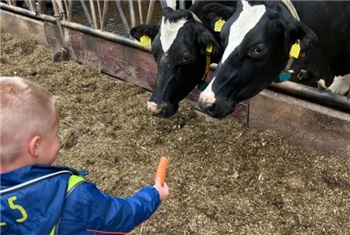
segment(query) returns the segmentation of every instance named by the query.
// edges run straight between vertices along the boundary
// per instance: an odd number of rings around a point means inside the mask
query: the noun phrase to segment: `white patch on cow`
[[[328,87],[326,87],[325,82],[322,78],[318,82],[318,84],[322,87],[326,89],[326,91],[336,94],[341,95],[347,94],[345,93],[348,92],[350,88],[350,74],[343,76],[338,76],[334,77],[334,80],[332,84]]]
[[[226,46],[221,62],[222,64],[226,60],[233,51],[240,45],[244,38],[247,33],[256,26],[256,25],[260,20],[266,11],[266,8],[264,4],[252,6],[246,1],[242,1],[243,6],[242,11],[237,19],[232,25],[231,24],[227,48]]]
[[[214,103],[216,99],[215,100],[215,95],[212,90],[212,86],[213,82],[215,79],[215,78],[214,76],[212,80],[209,84],[205,90],[201,93],[199,99],[200,97],[201,101],[209,103]]]
[[[181,19],[176,22],[168,22],[170,21],[165,22],[165,18],[163,17],[162,19],[160,31],[160,39],[162,48],[165,54],[168,51],[174,41],[177,36],[178,32],[183,25],[185,24],[187,20],[183,18],[184,19]]]

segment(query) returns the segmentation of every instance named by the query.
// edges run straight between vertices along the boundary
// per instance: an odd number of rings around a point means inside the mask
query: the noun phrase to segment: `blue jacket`
[[[43,235],[49,235],[56,223],[59,222],[57,226],[58,234],[82,235],[105,234],[125,234],[146,220],[153,214],[160,204],[160,200],[158,192],[154,187],[148,186],[142,189],[134,195],[125,199],[113,197],[99,191],[94,184],[84,181],[77,185],[67,198],[67,188],[68,180],[71,175],[86,175],[86,172],[79,172],[71,168],[39,165],[30,165],[6,173],[0,174],[1,190],[1,200],[0,233],[6,235],[34,234]]]

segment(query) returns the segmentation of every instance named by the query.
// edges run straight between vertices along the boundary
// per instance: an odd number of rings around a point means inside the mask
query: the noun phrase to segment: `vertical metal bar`
[[[154,8],[155,0],[150,0],[148,11],[146,20],[146,24],[150,24],[150,21],[151,23]]]
[[[65,14],[66,14],[66,18],[69,19],[70,17],[68,10],[67,0],[63,0],[65,9],[66,9]]]
[[[129,34],[130,32],[130,28],[128,24],[127,20],[121,5],[120,0],[115,0],[119,13],[123,23],[126,30],[126,33]]]
[[[33,0],[27,0],[26,2],[28,3],[30,11],[35,12],[35,8],[33,2]]]
[[[104,0],[103,11],[102,19],[101,24],[101,31],[105,31],[106,29],[106,22],[108,10],[108,6],[109,0]]]
[[[93,0],[89,0],[91,13],[94,25],[94,27],[92,28],[97,29],[97,22],[95,10],[94,4]]]
[[[56,0],[56,6],[58,6],[58,12],[62,17],[63,20],[66,20],[66,14],[64,8],[62,4],[62,1],[61,0],[59,1]]]
[[[101,6],[100,2],[104,0],[97,0],[97,10],[100,23],[101,28],[100,26],[101,29],[102,27],[102,19]]]
[[[135,25],[135,20],[136,22],[135,16],[135,12],[133,2],[133,0],[129,0],[128,3],[129,7],[130,19],[131,27],[134,27]]]
[[[61,24],[60,15],[57,4],[56,0],[52,0],[53,9],[54,11],[54,15],[56,19],[56,22],[59,29],[60,35],[60,39],[62,40],[60,40],[62,48],[64,48],[64,37],[63,28]]]
[[[143,20],[142,5],[141,0],[138,0],[138,6],[139,14],[140,24],[143,24]]]
[[[179,0],[179,8],[181,9],[185,9],[185,0]]]
[[[88,20],[90,27],[94,26],[93,25],[93,23],[89,12],[86,5],[84,0],[80,0],[81,3],[85,14]]]
[[[166,1],[164,0],[160,0],[161,8],[164,9],[167,5]]]
[[[69,11],[68,17],[68,21],[72,21],[72,15],[73,17],[72,13],[73,15],[72,8],[72,4],[73,6],[72,0],[68,0],[68,13]]]
[[[39,7],[38,6],[39,14],[45,14],[45,8],[46,10],[45,3],[44,1],[38,1]]]

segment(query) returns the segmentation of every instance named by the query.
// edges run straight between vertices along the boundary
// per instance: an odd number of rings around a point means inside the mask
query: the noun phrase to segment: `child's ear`
[[[29,152],[31,156],[35,157],[35,158],[39,156],[39,144],[40,138],[39,136],[35,136],[31,138],[29,142]]]

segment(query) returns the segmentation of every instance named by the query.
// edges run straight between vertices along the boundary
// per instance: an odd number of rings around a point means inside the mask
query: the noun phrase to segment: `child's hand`
[[[156,182],[154,186],[157,190],[158,191],[160,196],[160,200],[162,201],[166,200],[167,196],[168,198],[169,192],[169,188],[166,182],[164,182],[163,186],[161,183],[161,179],[159,176],[156,180]]]

